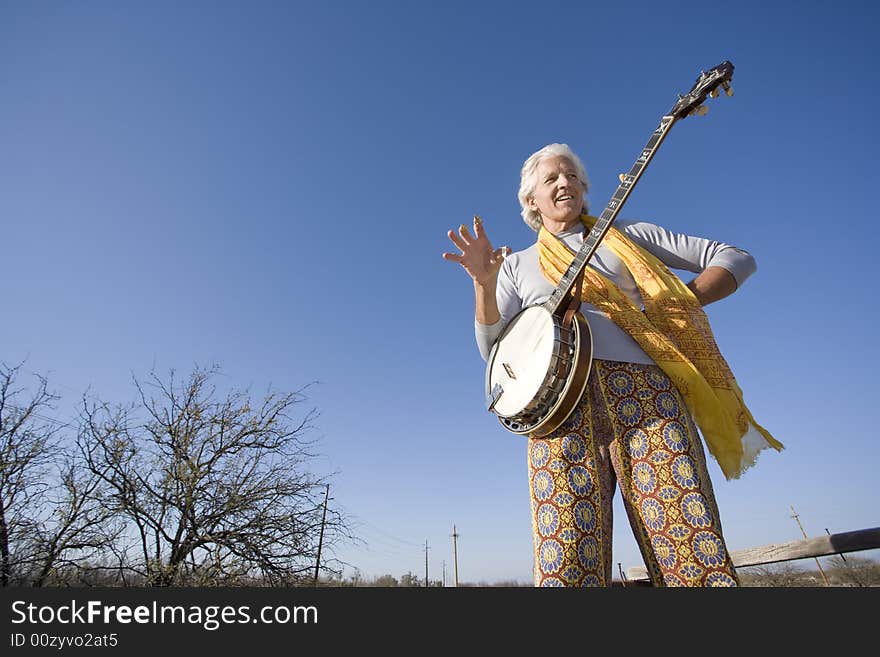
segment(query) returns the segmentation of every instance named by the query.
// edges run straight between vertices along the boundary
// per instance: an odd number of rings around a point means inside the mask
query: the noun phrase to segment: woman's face
[[[583,205],[584,185],[578,177],[577,170],[573,163],[563,156],[550,156],[540,161],[536,170],[536,184],[534,194],[529,200],[529,208],[541,215],[545,227],[553,233],[571,227],[579,218]]]

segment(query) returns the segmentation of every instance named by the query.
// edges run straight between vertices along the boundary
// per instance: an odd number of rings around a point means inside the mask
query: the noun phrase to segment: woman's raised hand
[[[461,224],[457,233],[452,230],[448,231],[448,236],[455,246],[461,251],[460,255],[446,252],[441,255],[445,260],[459,263],[476,283],[482,286],[493,285],[505,257],[510,251],[508,247],[493,248],[487,236],[481,218],[475,215],[473,222],[473,236],[465,224]]]

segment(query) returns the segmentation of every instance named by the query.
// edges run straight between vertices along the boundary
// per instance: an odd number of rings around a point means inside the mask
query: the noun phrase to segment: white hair
[[[589,182],[584,165],[581,160],[571,149],[567,144],[553,143],[542,148],[530,156],[523,165],[521,172],[521,180],[518,195],[518,199],[521,206],[521,214],[526,224],[536,232],[540,229],[542,222],[540,214],[536,211],[531,210],[528,206],[528,200],[533,197],[537,183],[536,179],[538,164],[547,157],[559,156],[568,159],[574,166],[578,176],[584,187],[583,212],[588,212],[586,194],[589,189]]]

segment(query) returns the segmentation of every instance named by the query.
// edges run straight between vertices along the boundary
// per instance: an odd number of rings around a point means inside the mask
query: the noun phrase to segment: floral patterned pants
[[[612,502],[615,484],[619,485],[629,520],[654,586],[737,586],[737,578],[725,544],[701,440],[681,397],[666,375],[657,366],[595,360],[581,404],[558,430],[544,439],[529,439],[529,472],[535,557],[534,574],[535,586],[611,586]]]

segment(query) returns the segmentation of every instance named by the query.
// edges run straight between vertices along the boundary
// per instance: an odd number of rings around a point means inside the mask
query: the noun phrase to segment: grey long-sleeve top
[[[674,232],[649,222],[618,219],[613,226],[671,268],[698,273],[710,266],[719,266],[732,273],[739,287],[756,269],[755,260],[749,253],[725,243]],[[556,288],[540,271],[537,242],[527,249],[513,253],[506,258],[499,273],[496,294],[501,319],[493,325],[484,325],[475,321],[475,335],[481,356],[486,360],[493,344],[509,321],[525,307],[545,302]],[[580,307],[589,324],[593,338],[594,358],[649,364],[654,362],[634,340],[594,306],[585,302]],[[622,261],[607,246],[600,244],[587,265],[615,283],[638,307],[643,308],[643,302],[633,277]],[[583,228],[579,223],[573,229],[556,234],[576,253],[583,244]]]

